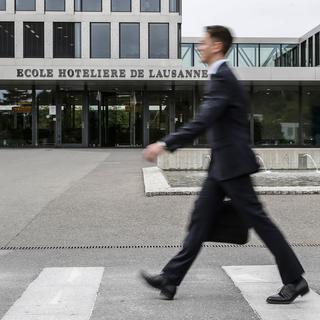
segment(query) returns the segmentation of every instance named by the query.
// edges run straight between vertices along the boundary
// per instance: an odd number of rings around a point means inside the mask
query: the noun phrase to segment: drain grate
[[[178,248],[182,248],[182,245],[89,245],[85,246],[84,244],[80,246],[24,246],[0,247],[0,251],[17,251],[19,250],[23,251],[34,250],[79,250],[102,249],[155,249]],[[266,248],[266,246],[262,244],[251,244],[241,245],[216,243],[204,244],[203,243],[202,247],[207,248]],[[301,247],[318,248],[320,247],[320,243],[291,243],[291,246],[297,248]]]

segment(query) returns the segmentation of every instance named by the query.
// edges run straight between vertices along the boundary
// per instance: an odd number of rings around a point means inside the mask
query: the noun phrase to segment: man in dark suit
[[[267,298],[268,303],[286,304],[292,302],[297,296],[306,294],[309,290],[307,282],[302,276],[304,270],[292,249],[280,231],[267,215],[258,199],[253,187],[250,174],[257,172],[259,168],[254,154],[249,145],[248,121],[247,110],[249,103],[243,88],[226,63],[225,56],[232,44],[233,39],[229,30],[222,26],[211,26],[206,29],[205,36],[200,46],[201,60],[209,65],[210,80],[199,112],[194,119],[176,132],[165,137],[162,141],[149,145],[144,151],[144,157],[150,161],[155,161],[158,155],[162,154],[166,149],[172,152],[181,147],[191,142],[206,131],[212,151],[212,158],[208,171],[208,176],[204,183],[193,210],[191,227],[184,241],[182,250],[168,262],[159,275],[150,275],[145,272],[141,274],[144,280],[151,286],[160,290],[161,295],[167,299],[173,299],[177,289],[199,252],[204,239],[208,239],[208,233],[226,196],[231,198],[233,205],[237,211],[256,232],[274,256],[283,282],[283,286],[279,293]]]

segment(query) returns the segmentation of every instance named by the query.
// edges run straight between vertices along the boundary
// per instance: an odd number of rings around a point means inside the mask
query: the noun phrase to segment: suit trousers
[[[210,228],[214,222],[216,215],[223,203],[225,196],[229,197],[238,213],[242,215],[243,219],[252,227],[274,256],[278,267],[283,284],[291,283],[300,278],[304,271],[299,261],[294,252],[278,228],[268,216],[264,210],[254,190],[250,175],[246,175],[232,179],[223,181],[219,181],[209,176],[205,181],[199,196],[195,203],[194,209],[191,216],[192,222],[191,226],[183,243],[182,250],[168,262],[162,271],[163,276],[168,279],[170,283],[178,286],[181,282],[197,256],[201,249],[202,243],[207,239]]]

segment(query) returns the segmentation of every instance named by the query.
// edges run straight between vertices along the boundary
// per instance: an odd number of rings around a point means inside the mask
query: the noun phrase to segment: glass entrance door
[[[62,97],[61,110],[61,144],[77,144],[82,145],[83,117],[83,93],[73,92],[65,92]]]
[[[134,146],[142,146],[142,103],[135,93],[125,94],[104,93],[102,98],[100,119],[101,131],[101,145],[109,147]]]
[[[148,101],[149,123],[149,143],[153,143],[157,141],[162,138],[169,133],[169,117],[170,119],[169,110],[169,96],[165,93],[150,93],[148,96]]]

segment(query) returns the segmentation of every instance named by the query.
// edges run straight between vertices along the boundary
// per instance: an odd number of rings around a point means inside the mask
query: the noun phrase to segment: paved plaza
[[[320,320],[320,290],[320,195],[264,195],[260,196],[267,210],[284,232],[303,263],[312,292],[289,306],[266,305],[264,299],[281,287],[273,258],[254,233],[248,245],[241,247],[213,244],[206,244],[178,291],[175,301],[160,301],[157,292],[144,286],[138,276],[139,270],[145,269],[151,272],[159,272],[168,259],[179,250],[195,195],[145,197],[142,168],[155,166],[144,161],[140,149],[1,149],[0,157],[0,320],[89,320],[145,319],[276,320]]]

